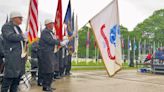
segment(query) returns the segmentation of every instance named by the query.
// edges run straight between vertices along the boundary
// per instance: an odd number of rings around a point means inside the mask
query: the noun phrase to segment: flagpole
[[[96,60],[97,56],[96,54],[97,50],[96,45],[95,47],[95,63],[97,63],[97,58]]]
[[[153,43],[153,52],[154,54],[156,50],[155,49],[155,40]]]
[[[128,35],[128,66],[130,63],[130,49],[129,44],[130,46],[130,40]]]
[[[121,40],[122,53],[122,57],[123,61],[125,60],[124,49],[124,41],[123,36]]]
[[[89,28],[87,28],[88,30],[87,29],[87,33],[86,46],[86,63],[88,66],[88,34]]]
[[[139,40],[138,49],[138,61],[140,61],[140,59],[141,57],[140,58],[141,53],[140,49],[141,49],[140,43],[141,45],[141,39]]]
[[[159,41],[157,47],[159,48]]]
[[[135,36],[134,38],[133,47],[134,45],[133,50],[133,60],[135,63],[135,50],[136,48],[135,43],[136,45],[135,40]]]
[[[88,52],[88,63],[89,61],[89,53],[90,41],[90,31],[89,33],[89,41]],[[88,26],[88,30],[89,32],[89,28]]]
[[[144,55],[146,55],[146,38],[144,41]]]
[[[122,52],[123,58],[122,56],[124,62],[125,59],[124,50],[124,49],[125,48],[122,48]]]
[[[87,58],[88,58],[87,62],[89,63],[89,53],[90,41],[90,37],[89,26],[88,28],[88,33],[89,31],[88,36],[88,43],[87,54]]]
[[[76,63],[78,63],[78,38],[76,38]]]
[[[8,17],[8,13],[7,15],[6,22],[4,23],[8,23],[10,21]]]
[[[97,49],[97,64],[99,60],[99,49]]]
[[[76,30],[77,34],[76,32],[76,38],[75,36],[76,40],[76,63],[78,63],[78,39],[79,41],[78,36],[78,16],[76,14]]]

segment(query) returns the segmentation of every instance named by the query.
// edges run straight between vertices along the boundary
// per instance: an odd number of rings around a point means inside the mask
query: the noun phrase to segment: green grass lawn
[[[87,63],[84,61],[79,61],[77,64],[74,60],[72,63],[72,66],[104,66],[104,63],[102,62],[97,62],[91,61]]]
[[[105,70],[105,66],[103,62],[97,62],[97,63],[93,61],[91,61],[87,63],[84,61],[79,61],[78,63],[74,61],[72,61],[72,70]],[[129,68],[128,63],[123,63],[122,68],[123,69],[138,69],[135,67],[130,67]],[[27,61],[26,64],[26,71],[30,70],[31,65],[29,61]]]
[[[72,70],[105,70],[105,66],[103,62],[98,62],[96,63],[92,61],[87,63],[83,61],[76,63],[74,60],[72,63]],[[123,69],[136,69],[136,67],[130,67],[129,68],[128,63],[123,63],[122,68]],[[81,66],[87,66],[85,68],[81,68]],[[98,67],[89,68],[92,66],[96,66]],[[75,68],[73,67],[76,66]],[[78,68],[76,67],[79,66]]]

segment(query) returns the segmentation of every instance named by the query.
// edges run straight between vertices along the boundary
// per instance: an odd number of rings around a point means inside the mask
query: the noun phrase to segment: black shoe
[[[43,91],[49,92],[53,92],[53,90],[51,88],[47,87],[43,87]]]
[[[72,73],[68,73],[68,75],[72,75]]]
[[[66,76],[70,76],[72,74],[70,73],[65,73]]]
[[[36,85],[41,86],[42,86],[42,83],[39,83]]]
[[[56,90],[56,88],[51,88],[51,90]]]
[[[56,76],[55,79],[61,79],[61,77],[60,76]]]
[[[65,77],[64,73],[63,75],[62,73],[61,77]]]

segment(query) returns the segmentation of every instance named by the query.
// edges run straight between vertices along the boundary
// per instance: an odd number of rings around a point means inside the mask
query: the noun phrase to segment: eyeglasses
[[[17,17],[21,20],[23,20],[23,18],[21,17]]]

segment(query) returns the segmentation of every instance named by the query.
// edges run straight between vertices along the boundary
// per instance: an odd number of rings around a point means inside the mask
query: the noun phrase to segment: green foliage
[[[164,43],[164,9],[160,9],[162,10],[155,11],[152,16],[151,16],[143,21],[143,22],[138,24],[134,29],[133,34],[135,34],[137,37],[138,35],[140,36],[136,38],[139,39],[141,37],[142,33],[146,33],[146,32],[154,34],[154,37],[152,38],[147,37],[149,36],[144,36],[143,39],[146,39],[150,41],[150,42],[157,41],[155,42],[159,41],[160,43]]]
[[[94,61],[91,61],[87,63],[83,61],[79,61],[77,64],[74,60],[72,63],[72,70],[105,70],[106,69],[104,63],[102,62],[95,63]],[[127,70],[132,69],[138,69],[135,67],[129,67],[129,66],[127,62],[126,62],[122,64],[122,69],[129,69]]]
[[[94,44],[95,44],[94,35],[92,29],[86,26],[85,26],[79,31],[78,36],[79,34],[79,43],[78,52],[78,56],[84,58],[86,57],[86,46],[87,32],[90,31],[90,43],[89,52],[89,56],[90,58],[94,58],[95,53],[95,49]]]

